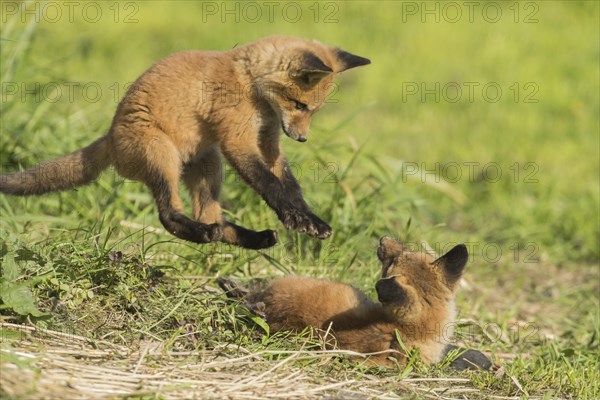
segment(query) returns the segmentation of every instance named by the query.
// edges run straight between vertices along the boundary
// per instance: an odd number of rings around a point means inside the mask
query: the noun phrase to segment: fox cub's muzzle
[[[299,142],[306,142],[308,139],[308,132],[304,133],[301,133],[292,128],[291,126],[284,121],[282,124],[282,128],[285,134],[292,139],[293,139]]]

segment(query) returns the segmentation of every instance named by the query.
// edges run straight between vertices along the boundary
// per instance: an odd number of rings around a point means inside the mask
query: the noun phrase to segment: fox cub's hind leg
[[[181,163],[178,151],[170,140],[162,131],[155,129],[144,129],[143,134],[139,135],[125,130],[121,131],[116,126],[114,135],[112,139],[118,152],[115,158],[115,166],[118,172],[124,177],[142,181],[149,187],[155,199],[159,213],[160,221],[167,230],[176,237],[196,243],[206,243],[218,240],[222,237],[222,229],[219,223],[205,224],[193,220],[184,215],[181,199],[179,195],[179,181],[181,173]]]
[[[265,312],[265,304],[262,300],[263,295],[261,290],[256,291],[252,291],[240,285],[232,279],[224,277],[219,277],[216,281],[220,288],[224,291],[228,298],[240,300],[245,307],[251,312],[266,320],[267,316]]]
[[[242,299],[249,294],[249,290],[240,285],[236,282],[229,278],[222,277],[215,279],[220,288],[224,291],[228,298],[237,299]]]
[[[217,223],[222,225],[223,235],[220,240],[226,243],[238,245],[250,249],[259,249],[271,247],[277,243],[277,233],[272,230],[266,230],[259,232],[253,231],[223,220],[219,199],[220,189],[222,181],[222,167],[220,155],[216,148],[211,148],[199,158],[189,163],[185,167],[183,178],[192,198],[193,214],[194,219],[208,225]]]

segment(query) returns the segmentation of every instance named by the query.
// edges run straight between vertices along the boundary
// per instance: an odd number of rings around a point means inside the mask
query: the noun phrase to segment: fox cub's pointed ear
[[[292,70],[290,74],[292,78],[299,79],[305,84],[312,85],[316,83],[326,76],[333,72],[332,68],[328,66],[316,55],[310,52],[304,52],[302,55],[296,68]]]
[[[336,49],[334,50],[337,61],[338,67],[336,72],[341,72],[353,68],[361,66],[370,64],[371,62],[369,59],[355,55],[340,49]]]
[[[443,268],[446,279],[451,286],[458,281],[462,275],[468,259],[468,252],[466,246],[463,244],[459,244],[453,248],[448,252],[432,263],[442,268]]]

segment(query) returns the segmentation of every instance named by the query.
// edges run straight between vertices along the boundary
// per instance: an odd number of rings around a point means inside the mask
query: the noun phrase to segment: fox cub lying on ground
[[[220,241],[253,249],[270,247],[278,241],[274,230],[253,231],[223,220],[219,200],[222,177],[221,153],[253,189],[258,192],[275,212],[286,228],[299,231],[320,239],[328,238],[333,230],[314,214],[304,200],[299,185],[291,171],[280,144],[280,132],[299,142],[306,141],[312,116],[321,107],[334,86],[333,79],[339,72],[370,63],[368,59],[313,41],[286,36],[274,36],[224,52],[206,51],[189,51],[177,53],[156,63],[134,82],[118,106],[108,134],[83,149],[24,171],[0,176],[0,192],[15,195],[34,195],[71,188],[89,183],[98,177],[101,171],[112,165],[121,176],[146,183],[155,198],[161,223],[172,235],[196,243]],[[180,178],[185,183],[192,197],[192,219],[185,215],[179,193]]]
[[[382,265],[382,277],[375,285],[379,302],[373,302],[362,292],[346,284],[304,277],[290,276],[277,279],[264,289],[250,291],[225,278],[216,280],[229,297],[242,299],[245,306],[266,320],[272,332],[284,330],[300,331],[307,327],[315,328],[321,336],[328,331],[332,334],[339,348],[364,353],[384,352],[385,353],[370,356],[369,361],[375,365],[393,365],[392,357],[402,365],[405,361],[405,353],[397,339],[396,330],[407,349],[418,348],[423,362],[429,364],[438,362],[449,350],[458,349],[446,342],[452,334],[455,315],[454,296],[468,258],[468,253],[465,245],[458,245],[442,256],[436,259],[427,254],[409,251],[399,242],[387,237],[382,237],[377,253]],[[488,369],[491,363],[483,354],[471,349],[452,365],[459,369],[477,366]]]

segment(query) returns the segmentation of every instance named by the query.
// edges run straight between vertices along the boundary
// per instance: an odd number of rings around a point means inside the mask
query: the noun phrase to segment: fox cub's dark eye
[[[295,107],[297,110],[306,111],[308,110],[308,108],[307,104],[302,103],[298,101],[294,101],[295,103]]]

